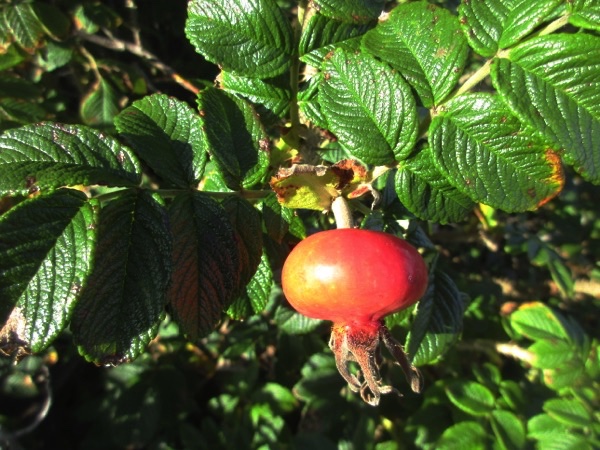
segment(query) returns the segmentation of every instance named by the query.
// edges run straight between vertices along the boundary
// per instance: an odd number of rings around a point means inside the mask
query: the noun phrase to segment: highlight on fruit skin
[[[397,391],[394,387],[382,384],[378,360],[380,341],[384,344],[403,370],[412,390],[419,393],[423,382],[419,371],[411,364],[400,343],[395,340],[383,322],[384,317],[404,309],[416,303],[425,293],[428,281],[427,266],[419,252],[406,241],[390,234],[376,231],[347,228],[318,232],[301,241],[290,253],[284,264],[282,274],[282,286],[284,294],[292,307],[305,316],[334,322],[329,345],[334,354],[338,370],[353,392],[359,392],[363,400],[371,405],[378,405],[381,395]],[[349,364],[352,360],[359,364],[360,374],[350,374]]]

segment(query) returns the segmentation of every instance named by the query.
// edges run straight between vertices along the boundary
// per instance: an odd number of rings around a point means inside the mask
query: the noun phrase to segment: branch
[[[109,38],[97,35],[92,35],[84,32],[80,32],[76,35],[83,40],[114,51],[125,51],[133,54],[143,59],[152,66],[158,70],[166,74],[183,87],[196,95],[201,90],[190,82],[180,75],[171,67],[164,63],[155,55],[144,48],[140,45],[135,43],[124,41],[115,37]]]

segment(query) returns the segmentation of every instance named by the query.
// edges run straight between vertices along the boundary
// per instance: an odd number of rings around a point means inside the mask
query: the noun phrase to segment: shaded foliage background
[[[462,448],[592,448],[600,446],[598,324],[600,225],[597,202],[600,190],[567,167],[562,194],[536,211],[510,214],[482,205],[464,221],[445,225],[415,220],[405,229],[413,242],[438,253],[436,266],[454,281],[438,285],[456,291],[465,304],[461,341],[448,340],[447,351],[435,363],[422,366],[427,386],[421,395],[409,393],[399,368],[384,362],[384,373],[405,395],[401,398],[387,395],[377,409],[365,405],[345,387],[328,348],[329,324],[302,318],[287,308],[279,287],[279,267],[299,233],[267,229],[266,252],[275,280],[263,312],[253,315],[231,314],[208,336],[190,342],[168,316],[145,352],[132,362],[115,367],[96,367],[78,355],[69,330],[62,333],[47,350],[15,363],[10,357],[0,357],[0,444],[12,448],[199,448],[330,448],[347,449]],[[52,32],[44,31],[29,44],[0,39],[4,52],[0,57],[0,127],[5,130],[42,120],[88,125],[114,134],[113,116],[145,95],[161,92],[196,106],[196,90],[212,84],[220,69],[197,54],[185,36],[186,2],[112,1],[99,3],[58,0],[34,3],[53,5],[70,25]],[[392,217],[411,216],[394,194],[393,178],[380,181],[385,209],[369,214],[367,202],[362,207],[366,222],[374,227]],[[309,231],[333,227],[331,220],[317,212],[299,210],[298,214]],[[395,316],[387,324],[400,340],[406,339],[405,316]],[[2,213],[18,200],[5,196],[0,205]],[[277,2],[292,17],[294,2]],[[454,13],[458,2],[433,2],[444,6]],[[18,2],[0,2],[3,14]],[[263,216],[278,205],[264,201]],[[476,70],[483,61],[474,56],[470,63]],[[149,185],[157,176],[147,169]],[[429,320],[424,306],[419,320]],[[419,356],[428,362],[426,347]]]

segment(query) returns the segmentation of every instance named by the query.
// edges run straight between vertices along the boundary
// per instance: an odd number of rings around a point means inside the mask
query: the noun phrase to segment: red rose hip
[[[333,321],[330,345],[335,355],[338,369],[353,391],[360,391],[362,398],[371,405],[379,404],[380,395],[394,391],[392,387],[382,385],[375,357],[380,338],[402,367],[414,391],[420,391],[421,380],[418,371],[410,364],[399,343],[394,340],[382,321],[385,316],[409,307],[422,297],[427,287],[427,266],[418,251],[405,241],[393,235],[375,231],[355,229],[337,229],[317,233],[300,242],[289,255],[284,265],[282,275],[282,287],[287,300],[300,313],[309,317]],[[348,370],[348,361],[356,360],[360,366],[364,379],[363,383]]]

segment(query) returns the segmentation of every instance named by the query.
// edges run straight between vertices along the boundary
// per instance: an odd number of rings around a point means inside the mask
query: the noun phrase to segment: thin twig
[[[145,60],[152,66],[171,77],[176,82],[186,89],[197,95],[200,90],[198,87],[180,75],[171,67],[161,61],[158,57],[141,46],[132,42],[124,41],[115,37],[109,38],[97,35],[93,35],[81,32],[77,36],[85,41],[89,42],[114,51],[125,51],[133,54]]]

